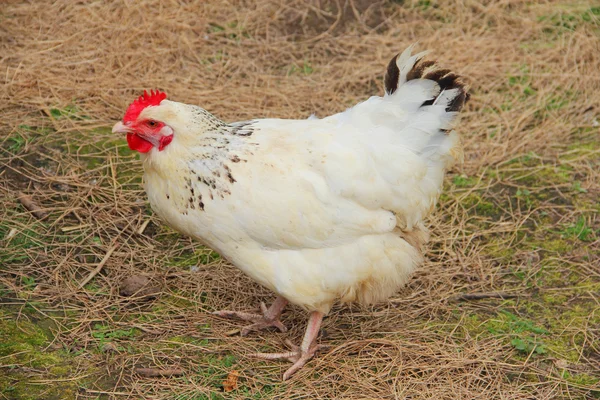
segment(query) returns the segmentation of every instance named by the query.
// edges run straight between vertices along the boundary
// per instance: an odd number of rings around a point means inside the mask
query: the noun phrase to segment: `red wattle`
[[[134,133],[127,133],[127,139],[128,145],[131,150],[135,150],[143,153],[147,153],[152,149],[153,145],[138,135]]]
[[[161,137],[159,144],[159,151],[161,151],[169,144],[170,144],[173,138],[173,135],[169,135],[171,136],[165,136]]]

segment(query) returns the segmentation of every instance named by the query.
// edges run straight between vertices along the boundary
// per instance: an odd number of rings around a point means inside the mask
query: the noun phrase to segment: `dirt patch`
[[[123,296],[128,296],[126,297],[134,296],[143,298],[148,297],[154,297],[160,293],[161,288],[150,278],[146,276],[140,275],[134,275],[123,280],[119,289],[119,293]]]

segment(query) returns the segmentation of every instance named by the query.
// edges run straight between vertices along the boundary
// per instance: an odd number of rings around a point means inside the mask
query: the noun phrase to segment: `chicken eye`
[[[157,126],[157,122],[153,120],[149,120],[147,123],[147,125],[151,127],[155,127]]]

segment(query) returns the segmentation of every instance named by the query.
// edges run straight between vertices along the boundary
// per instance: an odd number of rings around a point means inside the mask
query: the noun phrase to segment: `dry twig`
[[[36,217],[36,218],[41,219],[45,218],[48,214],[34,202],[31,196],[25,194],[19,191],[17,197],[20,203]]]
[[[118,248],[118,247],[117,243],[108,249],[108,250],[105,254],[105,255],[102,259],[98,264],[94,270],[90,272],[86,278],[79,284],[79,289],[83,288],[86,284],[96,276],[102,269],[114,251]]]
[[[450,301],[474,300],[484,299],[489,298],[497,298],[506,299],[517,298],[521,296],[521,295],[514,293],[492,292],[486,293],[467,293],[455,295],[450,298]]]
[[[159,377],[166,377],[181,376],[185,373],[182,369],[176,368],[163,369],[153,368],[136,368],[135,371],[138,374],[144,377],[150,378]]]

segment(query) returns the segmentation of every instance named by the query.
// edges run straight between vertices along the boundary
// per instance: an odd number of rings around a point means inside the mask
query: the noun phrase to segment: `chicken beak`
[[[119,133],[123,134],[132,132],[132,129],[120,121],[114,125],[112,129],[112,133]]]

